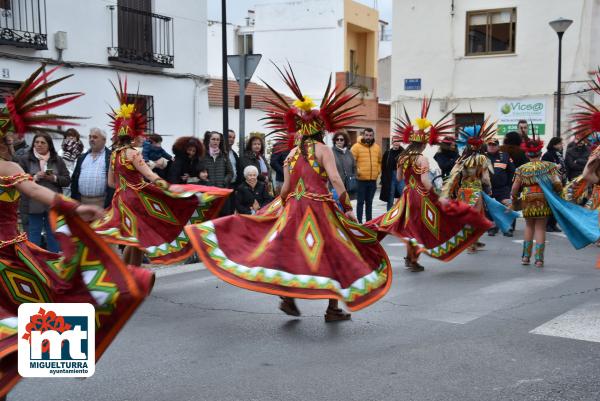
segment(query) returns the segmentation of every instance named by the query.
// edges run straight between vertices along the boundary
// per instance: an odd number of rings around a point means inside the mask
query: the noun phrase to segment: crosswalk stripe
[[[554,274],[535,277],[522,277],[512,279],[484,287],[465,295],[417,312],[417,317],[429,320],[458,324],[465,324],[495,311],[506,307],[519,301],[519,299],[538,291],[558,285],[572,278],[570,275]]]
[[[558,337],[595,342],[600,342],[600,303],[586,303],[575,308],[553,319],[530,331],[530,333],[534,334]]]

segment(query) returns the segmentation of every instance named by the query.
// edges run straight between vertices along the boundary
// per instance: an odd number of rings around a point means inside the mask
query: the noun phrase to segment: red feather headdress
[[[262,81],[275,97],[269,98],[264,98],[263,101],[269,104],[266,117],[262,118],[270,130],[269,135],[275,134],[275,140],[274,151],[281,151],[293,148],[300,136],[311,136],[324,131],[335,132],[352,124],[359,115],[354,109],[360,104],[349,105],[350,101],[357,96],[358,92],[353,94],[347,93],[348,87],[341,88],[337,87],[332,89],[332,80],[331,76],[319,107],[317,108],[310,97],[303,95],[290,64],[282,71],[279,67],[275,66],[286,84],[296,99],[291,106],[272,86]]]
[[[571,130],[578,140],[583,140],[592,134],[600,132],[600,109],[589,101],[581,97],[578,98],[584,103],[576,106],[581,110],[571,115],[571,121],[574,125]],[[595,74],[595,78],[589,82],[589,88],[600,96],[600,66]]]
[[[443,137],[453,134],[451,130],[455,127],[450,116],[454,109],[450,110],[444,115],[433,125],[427,118],[433,96],[431,96],[422,100],[420,117],[415,119],[414,124],[411,120],[405,107],[404,108],[404,116],[397,119],[395,123],[395,133],[401,136],[404,143],[416,142],[421,143],[438,144]]]
[[[525,153],[530,154],[535,154],[539,153],[543,149],[544,141],[538,138],[539,136],[536,137],[535,126],[531,122],[532,134],[532,138],[528,139],[521,143],[521,148]]]
[[[49,80],[50,75],[61,67],[57,66],[44,73],[45,65],[44,63],[24,81],[14,94],[6,98],[6,107],[0,111],[0,138],[10,131],[22,137],[26,132],[63,132],[53,126],[71,126],[78,125],[67,120],[77,119],[81,117],[66,116],[45,112],[67,103],[83,95],[79,92],[57,94],[38,98],[42,94],[55,85],[73,75],[67,75],[57,79]]]
[[[120,106],[118,110],[112,109],[108,114],[112,121],[109,123],[113,132],[113,141],[119,137],[124,136],[128,136],[132,139],[146,134],[147,122],[145,115],[138,110],[138,106],[134,103],[128,103],[127,82],[127,78],[123,83],[118,75],[118,89],[111,80],[111,83],[119,101]]]

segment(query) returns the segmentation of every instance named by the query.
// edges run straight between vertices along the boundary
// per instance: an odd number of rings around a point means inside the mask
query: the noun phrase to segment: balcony
[[[47,50],[46,6],[45,0],[0,0],[0,45],[7,45],[26,48],[32,48],[38,50]]]
[[[372,92],[375,88],[376,82],[375,78],[366,76],[359,75],[351,72],[346,72],[346,85],[360,90],[360,91],[365,93]]]
[[[111,36],[111,45],[108,49],[108,60],[157,67],[174,68],[174,37],[173,18],[135,9],[130,7],[110,5],[111,16],[110,20]]]

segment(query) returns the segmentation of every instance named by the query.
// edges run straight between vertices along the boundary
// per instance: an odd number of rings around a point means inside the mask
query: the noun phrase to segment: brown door
[[[152,60],[153,48],[152,15],[151,0],[118,0],[118,28],[119,48],[130,51],[132,56],[134,53],[137,57]]]

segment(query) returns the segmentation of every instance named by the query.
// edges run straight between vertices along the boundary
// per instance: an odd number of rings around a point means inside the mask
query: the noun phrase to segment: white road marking
[[[516,278],[481,288],[465,295],[417,312],[415,317],[431,320],[457,324],[465,324],[500,309],[515,303],[521,298],[547,288],[551,288],[568,280],[573,276],[558,274],[540,276]]]
[[[164,277],[173,275],[178,274],[186,273],[194,271],[201,271],[206,269],[204,265],[200,263],[195,263],[193,264],[181,265],[169,266],[152,269],[154,271],[156,278]]]
[[[547,322],[529,332],[534,334],[558,337],[595,342],[600,342],[600,303],[586,303],[575,308]]]

